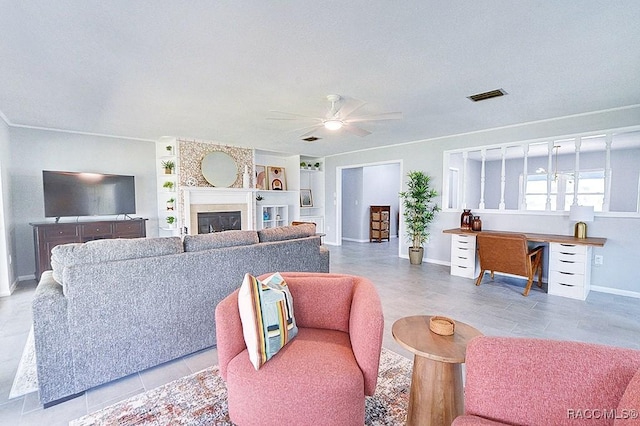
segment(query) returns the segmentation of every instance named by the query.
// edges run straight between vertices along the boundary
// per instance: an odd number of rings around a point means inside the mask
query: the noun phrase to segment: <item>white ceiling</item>
[[[10,124],[155,140],[166,135],[217,141],[226,144],[314,155],[326,155],[587,112],[640,104],[640,0],[524,1],[500,0],[340,1],[226,1],[0,0],[0,111]],[[307,122],[267,120],[271,109],[321,117],[328,109],[326,95],[336,93],[368,102],[357,115],[401,111],[403,120],[362,123],[372,134],[363,138],[344,133],[318,135],[323,139],[310,144],[298,138]],[[473,104],[465,96],[502,87],[509,95]]]

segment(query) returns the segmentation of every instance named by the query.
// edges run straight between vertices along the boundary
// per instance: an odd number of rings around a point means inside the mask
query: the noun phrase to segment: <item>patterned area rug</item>
[[[218,372],[218,367],[214,366],[138,395],[70,422],[70,426],[107,425],[232,425],[228,416],[226,387]],[[382,351],[377,388],[374,396],[366,398],[366,425],[393,425],[404,424],[408,402],[412,364],[409,360],[384,348]]]
[[[38,382],[36,364],[36,358],[33,332],[33,328],[31,328],[23,351],[9,396],[9,399],[15,398],[38,390]]]

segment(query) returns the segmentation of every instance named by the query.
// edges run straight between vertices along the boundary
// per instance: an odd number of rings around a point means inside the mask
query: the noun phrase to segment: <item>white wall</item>
[[[11,204],[11,196],[9,188],[10,182],[10,178],[8,170],[8,166],[10,162],[10,148],[9,129],[6,123],[0,117],[0,221],[0,296],[6,296],[10,295],[16,283],[15,276],[15,264],[11,261],[13,260],[12,239],[13,231],[10,208]]]
[[[147,223],[147,236],[158,236],[157,215],[155,152],[155,142],[147,142],[50,131],[11,127],[9,131],[11,150],[9,172],[11,176],[12,213],[15,230],[17,272],[20,279],[33,278],[35,267],[34,249],[32,228],[28,223],[45,221],[44,212],[42,180],[42,170],[82,171],[104,173],[134,175],[136,183],[136,216],[150,219]]]
[[[584,132],[599,131],[640,125],[640,106],[569,117],[473,133],[326,157],[326,192],[331,195],[336,187],[336,168],[356,164],[381,162],[401,158],[404,171],[421,170],[433,177],[433,184],[440,194],[443,186],[443,150],[512,142],[574,134]],[[640,252],[640,218],[610,218],[599,218],[589,225],[589,235],[609,238],[605,247],[594,249],[594,254],[604,255],[604,265],[592,269],[592,285],[610,288],[614,291],[640,294],[640,282],[637,278],[637,259]],[[496,229],[554,233],[571,235],[572,225],[567,215],[547,216],[522,214],[483,213],[483,229]],[[431,228],[431,237],[425,248],[427,261],[449,264],[450,259],[450,236],[441,232],[445,229],[459,227],[460,211],[439,213]],[[336,209],[327,208],[326,214],[325,243],[336,244]],[[403,239],[401,253],[407,253],[408,243]],[[331,206],[333,200],[327,199],[324,205]],[[402,179],[406,188],[406,175]],[[437,200],[441,206],[441,197]],[[404,233],[401,225],[400,234]]]

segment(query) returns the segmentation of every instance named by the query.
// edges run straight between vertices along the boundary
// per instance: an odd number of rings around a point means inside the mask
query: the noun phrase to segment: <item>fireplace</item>
[[[202,234],[232,230],[242,230],[242,224],[241,211],[226,211],[224,212],[201,212],[197,213],[197,228],[198,234]]]
[[[190,234],[217,232],[230,229],[250,230],[255,229],[254,223],[255,195],[252,190],[233,188],[183,188],[183,200],[185,233]],[[206,219],[200,219],[200,214],[205,214]]]

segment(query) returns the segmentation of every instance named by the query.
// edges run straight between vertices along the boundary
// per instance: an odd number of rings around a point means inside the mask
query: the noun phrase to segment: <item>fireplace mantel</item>
[[[218,211],[227,211],[233,208],[229,206],[242,206],[243,220],[243,229],[251,230],[255,229],[255,189],[233,188],[189,187],[180,187],[183,197],[184,219],[189,234],[198,232],[191,222],[193,216],[197,215],[197,211],[202,211],[202,206],[207,206],[208,209],[216,210],[215,206],[219,206]]]

